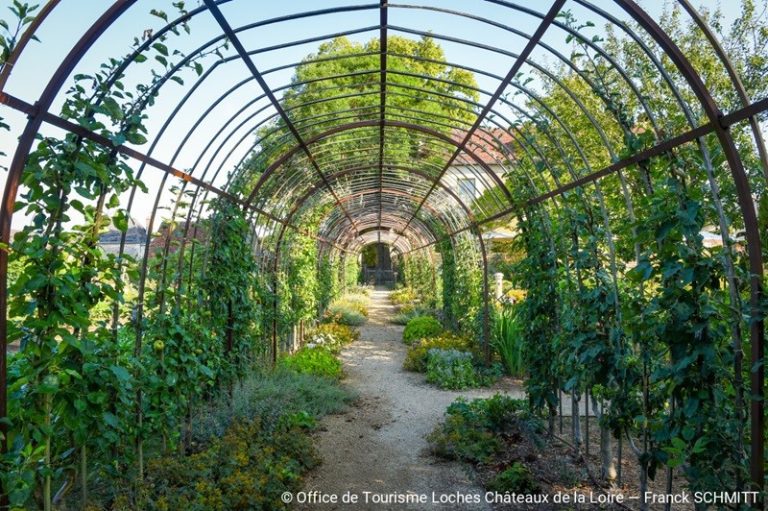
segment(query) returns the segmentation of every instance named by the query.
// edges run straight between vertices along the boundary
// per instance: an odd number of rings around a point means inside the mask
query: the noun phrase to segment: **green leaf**
[[[168,48],[163,43],[157,42],[152,45],[152,48],[156,49],[160,54],[166,57],[169,55],[168,50]]]
[[[130,381],[132,375],[123,367],[114,365],[110,367],[111,372],[119,379],[120,383],[124,384]]]
[[[118,429],[120,423],[118,417],[113,414],[109,412],[104,412],[103,415],[104,422],[113,428]]]
[[[117,229],[122,232],[126,232],[128,229],[128,217],[124,211],[118,211],[112,218],[112,222]]]

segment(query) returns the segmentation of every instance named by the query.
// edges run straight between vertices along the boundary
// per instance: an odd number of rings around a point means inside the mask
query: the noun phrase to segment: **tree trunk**
[[[600,424],[600,437],[601,469],[601,478],[612,483],[616,480],[617,474],[615,462],[613,457],[612,448],[611,432],[607,427],[602,424],[602,414],[598,406],[597,400],[593,400],[593,410]]]
[[[571,391],[571,403],[572,425],[572,434],[573,444],[576,450],[577,455],[581,453],[581,445],[582,443],[580,417],[580,409],[579,405],[580,401],[580,395],[575,389]]]

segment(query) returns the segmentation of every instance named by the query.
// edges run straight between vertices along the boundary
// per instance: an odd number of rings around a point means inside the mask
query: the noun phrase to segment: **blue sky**
[[[221,165],[222,171],[215,183],[222,184],[227,170],[242,158],[251,144],[236,145],[237,140],[250,140],[249,127],[261,117],[257,115],[238,130],[228,129],[232,136],[215,155],[223,137],[218,137],[209,149],[202,152],[226,119],[236,114],[234,127],[267,102],[261,101],[237,115],[241,106],[262,93],[255,82],[242,87],[213,111],[179,150],[179,145],[188,128],[221,93],[249,75],[242,63],[236,62],[218,68],[179,113],[160,140],[152,156],[200,176],[209,166],[208,175]],[[31,103],[35,102],[54,69],[80,36],[111,3],[105,0],[63,0],[39,31],[40,42],[31,44],[13,71],[6,91]],[[372,27],[373,29],[350,37],[363,42],[378,35],[379,9],[359,11],[292,21],[251,30],[242,34],[242,40],[247,49],[265,48],[290,41]],[[391,8],[389,25],[436,33],[501,47],[517,54],[526,42],[507,31],[461,17],[412,9]],[[139,0],[98,42],[84,58],[74,73],[90,73],[108,58],[128,53],[134,38],[149,28],[158,29],[164,22],[148,14],[151,8],[166,9],[174,18],[170,0]],[[360,5],[360,0],[333,0],[329,1],[291,0],[280,2],[261,0],[236,0],[222,6],[222,10],[234,27],[293,13],[329,7]],[[413,0],[409,3],[473,13],[530,34],[536,29],[540,19],[480,0]],[[503,76],[513,61],[510,57],[450,42],[441,42],[448,60],[476,67]],[[188,54],[205,41],[220,35],[219,27],[208,13],[203,13],[191,23],[192,36],[175,37],[167,45]],[[148,127],[151,141],[187,89],[172,82],[163,89],[156,105],[149,111]],[[299,60],[317,48],[317,41],[285,49],[260,53],[253,58],[257,67],[263,71]],[[138,199],[133,216],[142,221],[149,214],[159,182],[160,171],[148,169],[144,177],[151,193]],[[24,117],[3,107],[1,114],[12,127],[11,133],[0,133],[0,150],[12,155],[16,137],[23,126]],[[567,54],[570,50],[560,29],[551,29],[543,40]],[[125,81],[127,86],[149,80],[149,66],[144,65],[131,70]],[[265,75],[270,86],[283,85],[290,80],[291,70]],[[550,2],[520,0],[522,5],[541,12],[549,8]],[[611,1],[594,2],[621,19],[628,19]],[[493,92],[498,84],[494,79],[478,77],[480,87]],[[663,2],[649,1],[644,4],[654,14],[661,12]],[[569,1],[566,5],[580,18],[586,17],[583,8]],[[537,59],[553,62],[553,58],[540,49],[533,54]],[[1,0],[0,17],[4,17],[9,0]],[[64,96],[60,94],[52,110],[57,113]],[[184,76],[190,85],[195,74],[188,72]],[[193,0],[186,3],[191,9],[201,2]],[[166,191],[160,203],[167,203],[170,196]],[[0,175],[0,186],[4,185],[5,173]],[[150,145],[143,145],[139,150],[148,151]],[[56,133],[46,126],[44,133]]]

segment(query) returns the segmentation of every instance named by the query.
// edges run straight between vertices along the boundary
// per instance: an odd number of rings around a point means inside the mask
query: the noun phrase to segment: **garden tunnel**
[[[645,321],[679,305],[689,311],[685,320],[667,319],[656,340],[670,343],[663,355],[706,365],[711,324],[724,331],[730,355],[727,371],[704,379],[702,367],[679,366],[662,378],[673,401],[704,392],[715,380],[732,382],[724,396],[739,427],[735,457],[746,473],[739,487],[764,488],[764,236],[768,218],[768,160],[763,133],[768,100],[761,70],[740,68],[708,19],[687,0],[677,1],[682,21],[696,28],[697,45],[662,27],[657,6],[645,10],[632,0],[520,2],[493,0],[466,2],[292,2],[268,6],[242,0],[204,0],[194,7],[168,3],[168,15],[153,2],[130,0],[102,2],[85,14],[77,3],[49,0],[10,28],[0,75],[0,108],[10,140],[0,223],[0,288],[11,291],[0,294],[0,418],[9,417],[7,345],[37,331],[59,337],[93,328],[87,321],[68,319],[110,298],[108,329],[116,333],[122,323],[122,275],[135,271],[138,290],[131,316],[133,351],[138,357],[156,319],[196,308],[195,286],[236,285],[253,277],[269,292],[257,303],[273,359],[289,324],[281,324],[283,279],[295,269],[288,257],[300,253],[331,262],[332,278],[340,282],[365,245],[390,244],[406,259],[418,257],[435,267],[462,258],[481,270],[473,329],[488,350],[490,306],[486,231],[514,220],[530,264],[525,281],[533,324],[555,325],[567,320],[549,308],[558,279],[597,293],[570,304],[592,318],[592,330],[610,329],[634,309]],[[40,290],[62,285],[62,253],[79,262],[70,271],[73,303],[53,302],[44,310]],[[239,254],[249,253],[257,277],[223,275],[238,262],[215,250],[231,235],[240,237]],[[146,240],[137,259],[125,258],[127,217],[147,216]],[[122,233],[118,255],[104,263],[93,251],[95,240],[111,221]],[[231,336],[240,294],[223,290],[222,331]],[[663,310],[615,302],[633,285]],[[697,234],[707,224],[722,239],[717,252],[704,249]],[[25,283],[9,283],[9,262],[24,256]],[[626,331],[605,341],[617,352],[641,333]],[[480,191],[468,197],[451,179],[456,169]],[[317,46],[333,49],[340,39],[373,41],[323,53]],[[402,50],[409,39],[427,48],[419,53]],[[48,264],[51,271],[38,283],[31,276]],[[551,372],[542,367],[528,376],[545,380]],[[696,299],[717,294],[720,308]],[[444,58],[428,52],[436,43],[446,48]],[[204,225],[215,218],[224,220],[215,232]],[[39,352],[42,373],[50,362]],[[16,448],[3,440],[3,454]],[[74,221],[87,226],[68,231]]]

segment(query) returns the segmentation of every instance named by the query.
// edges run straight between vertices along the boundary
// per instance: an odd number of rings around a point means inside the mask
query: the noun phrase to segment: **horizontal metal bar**
[[[41,113],[43,122],[85,138],[152,167],[161,170],[182,180],[200,187],[241,206],[246,206],[246,202],[242,199],[211,184],[203,181],[185,172],[157,160],[129,147],[122,145],[117,146],[109,139],[86,128],[48,112]],[[2,92],[0,96],[0,103],[32,117],[37,114],[38,107],[28,103],[12,95]],[[253,205],[248,205],[248,209],[255,211],[271,220],[302,233],[311,236],[319,241],[332,245],[341,250],[347,250],[332,241],[322,238],[289,223]]]
[[[648,149],[614,163],[600,170],[584,176],[555,189],[527,200],[520,204],[508,208],[491,216],[455,231],[438,240],[410,250],[414,251],[426,248],[474,227],[478,227],[506,216],[520,210],[524,206],[537,204],[574,189],[596,181],[639,162],[658,156],[684,144],[691,142],[715,131],[714,123],[708,122],[682,134],[662,142]],[[720,126],[727,128],[760,113],[768,110],[768,97],[740,109],[720,117]]]

